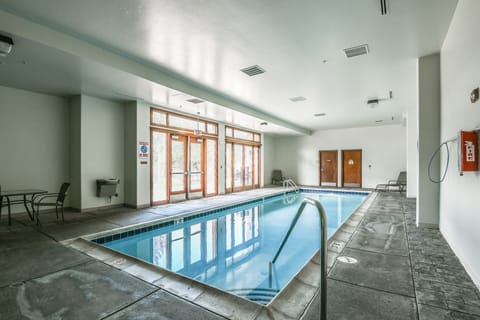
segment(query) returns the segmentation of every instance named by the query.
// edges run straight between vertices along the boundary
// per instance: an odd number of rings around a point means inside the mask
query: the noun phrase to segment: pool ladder
[[[299,188],[296,184],[292,179],[287,179],[282,182],[284,190],[285,189],[289,189],[287,188],[291,187],[293,188],[295,192],[299,192]]]
[[[319,218],[321,236],[320,239],[320,270],[321,274],[320,281],[320,297],[321,301],[320,320],[327,320],[327,315],[326,311],[327,305],[327,251],[326,247],[327,241],[327,223],[325,210],[319,201],[307,197],[302,202],[287,232],[283,238],[273,258],[269,263],[269,284],[272,288],[272,281],[273,265],[276,261],[282,250],[291,233],[303,212],[307,204],[313,205],[317,209],[320,219]]]

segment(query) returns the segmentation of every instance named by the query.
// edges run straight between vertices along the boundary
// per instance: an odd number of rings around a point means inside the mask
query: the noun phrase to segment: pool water
[[[276,262],[271,282],[269,279],[269,264],[301,203],[304,197],[309,197],[320,201],[324,207],[327,214],[328,236],[332,235],[363,201],[367,197],[366,193],[348,193],[302,192],[277,196],[223,210],[217,210],[211,214],[189,219],[182,219],[178,222],[153,230],[102,243],[105,246],[128,255],[133,256],[158,266],[261,303],[268,303],[281,289],[308,261],[318,249],[320,235],[318,214],[313,206],[307,206]]]

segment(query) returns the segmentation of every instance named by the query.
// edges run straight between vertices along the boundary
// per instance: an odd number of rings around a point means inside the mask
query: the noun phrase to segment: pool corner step
[[[234,289],[228,290],[229,292],[247,299],[253,301],[263,304],[267,304],[269,302],[276,296],[279,291],[278,289],[260,288],[245,288],[243,289]]]

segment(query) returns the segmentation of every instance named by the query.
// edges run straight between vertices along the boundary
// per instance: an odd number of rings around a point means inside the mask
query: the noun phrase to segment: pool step
[[[232,293],[252,301],[258,302],[264,304],[266,304],[272,300],[276,295],[276,294],[280,291],[276,289],[262,288],[246,288],[242,289],[233,289],[228,291]]]

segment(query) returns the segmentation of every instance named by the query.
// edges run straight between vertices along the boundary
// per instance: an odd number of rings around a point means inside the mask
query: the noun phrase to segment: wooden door
[[[342,187],[362,187],[362,150],[342,150]]]
[[[338,153],[335,149],[334,151],[319,151],[320,167],[320,186],[333,186],[337,187],[338,185],[337,181],[338,173]]]

